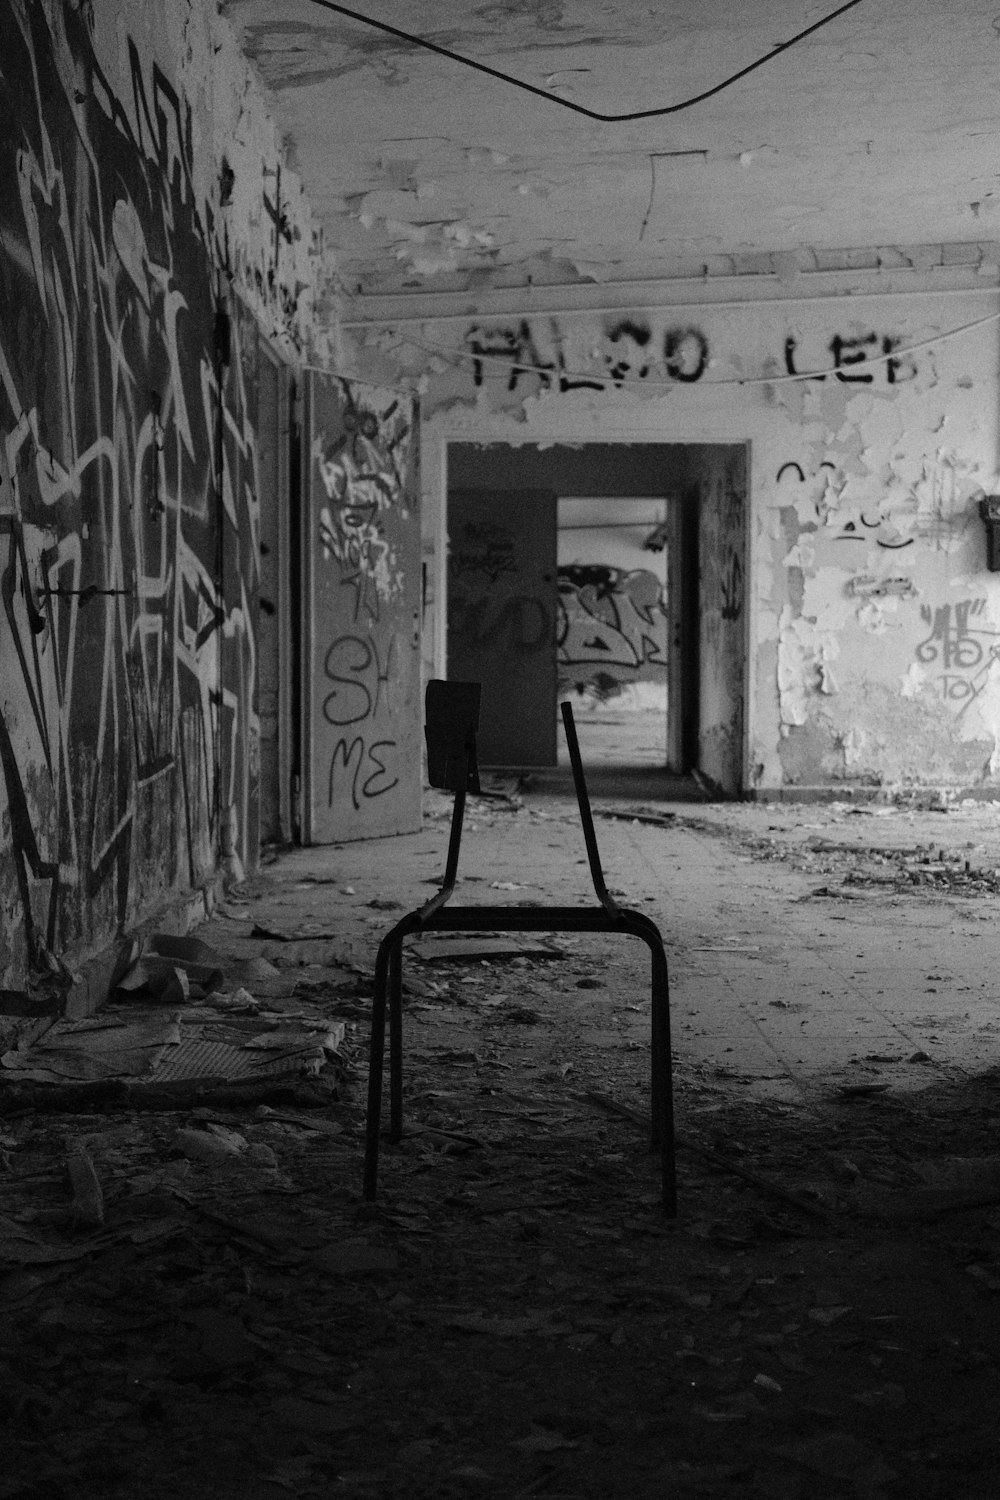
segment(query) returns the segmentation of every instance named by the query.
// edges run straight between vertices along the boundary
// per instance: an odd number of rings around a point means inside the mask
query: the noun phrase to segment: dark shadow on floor
[[[678,802],[703,803],[708,799],[693,777],[647,766],[618,767],[610,765],[587,766],[585,761],[584,767],[587,786],[592,798],[650,802]],[[550,768],[532,768],[517,772],[504,771],[495,773],[500,778],[516,777],[520,794],[529,798],[536,796],[575,797],[572,774],[568,765]]]

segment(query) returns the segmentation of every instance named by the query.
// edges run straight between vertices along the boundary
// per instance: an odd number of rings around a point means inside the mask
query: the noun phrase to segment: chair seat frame
[[[374,1201],[377,1188],[387,1018],[389,1051],[389,1140],[397,1144],[403,1137],[403,1035],[402,960],[404,943],[408,937],[429,932],[590,932],[636,937],[648,947],[651,963],[651,1150],[659,1149],[663,1211],[670,1218],[677,1213],[674,1116],[667,957],[659,928],[645,913],[617,904],[604,880],[571,703],[562,702],[561,711],[597,906],[450,905],[456,881],[467,791],[478,787],[474,733],[457,775],[453,772],[448,786],[455,791],[446,868],[439,890],[418,908],[404,915],[381,940],[376,957],[370,1045],[363,1196]],[[445,692],[452,684],[429,684]]]

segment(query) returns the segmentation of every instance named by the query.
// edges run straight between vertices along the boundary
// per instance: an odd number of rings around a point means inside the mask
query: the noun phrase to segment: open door
[[[701,466],[698,550],[700,610],[699,769],[726,794],[737,796],[744,790],[745,760],[745,685],[747,673],[746,551],[748,475],[747,452],[742,445],[707,447]]]
[[[415,403],[403,394],[312,372],[306,385],[303,430],[304,516],[302,569],[303,710],[302,757],[302,836],[305,843],[326,843],[409,832],[420,827],[422,750],[420,694],[420,521],[415,476]]]
[[[557,563],[557,500],[550,491],[448,490],[448,574],[447,657],[449,679],[482,682],[483,692],[478,746],[480,764],[498,766],[553,766],[557,764],[556,717],[557,680],[556,629],[558,598]]]

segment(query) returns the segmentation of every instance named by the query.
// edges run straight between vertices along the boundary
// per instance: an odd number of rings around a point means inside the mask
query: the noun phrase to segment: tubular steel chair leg
[[[651,946],[651,1036],[650,1059],[651,1123],[650,1145],[653,1150],[662,1145],[662,1107],[664,1090],[662,1064],[662,1008],[658,987],[658,966],[656,949]]]
[[[673,1099],[671,1039],[670,1034],[668,972],[665,955],[660,945],[652,948],[652,1144],[660,1146],[662,1174],[662,1194],[665,1215],[675,1218],[677,1210],[674,1115]]]
[[[390,1067],[390,1140],[397,1143],[402,1137],[403,1095],[402,1016],[402,938],[393,945],[390,956],[388,975]]]
[[[368,1094],[363,1192],[366,1199],[372,1201],[376,1197],[377,1183],[382,1090],[389,956],[392,939],[392,933],[381,942],[376,957],[369,1064]]]

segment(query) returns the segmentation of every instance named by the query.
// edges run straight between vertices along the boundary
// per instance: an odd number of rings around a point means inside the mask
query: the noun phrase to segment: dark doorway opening
[[[482,741],[484,765],[531,771],[536,780],[562,774],[566,758],[553,733],[559,696],[574,702],[585,762],[591,771],[636,784],[655,783],[665,796],[667,781],[693,777],[736,795],[743,789],[743,713],[746,658],[743,583],[745,572],[746,451],[743,445],[645,444],[526,445],[453,443],[448,447],[448,676],[481,679],[494,702]],[[555,578],[550,577],[553,552],[559,556]]]

